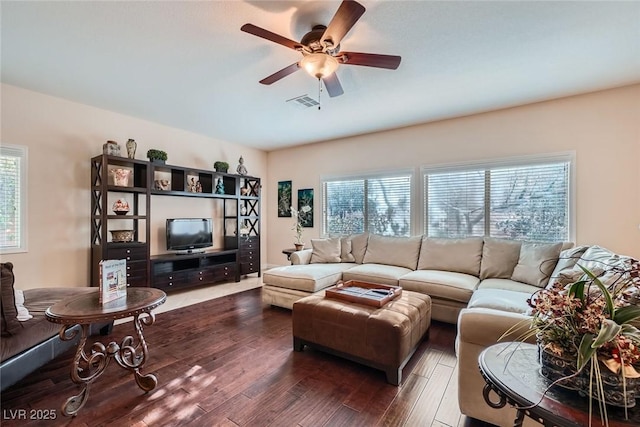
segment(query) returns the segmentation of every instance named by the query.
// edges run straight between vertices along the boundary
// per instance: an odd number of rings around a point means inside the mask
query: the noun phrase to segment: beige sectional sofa
[[[488,238],[442,239],[417,236],[407,238],[364,234],[359,234],[347,237],[311,240],[314,248],[292,253],[291,258],[292,265],[273,268],[264,273],[263,301],[272,305],[290,308],[297,299],[323,290],[339,281],[356,280],[401,286],[405,289],[430,295],[432,300],[432,319],[455,324],[461,310],[466,307],[475,291],[479,289],[500,289],[531,293],[545,285],[553,271],[561,250],[573,245],[566,243],[544,244],[524,243],[526,248],[520,260],[522,242]]]
[[[585,246],[575,247],[570,243],[541,244],[489,238],[439,239],[422,236],[403,238],[361,234],[348,237],[312,240],[313,248],[293,253],[291,257],[292,265],[273,268],[263,273],[263,301],[269,304],[289,308],[301,297],[320,292],[341,280],[360,280],[401,286],[405,289],[430,295],[432,302],[432,319],[457,324],[458,330],[456,345],[458,359],[459,401],[460,409],[465,415],[501,426],[512,425],[516,413],[512,408],[492,409],[485,403],[482,394],[483,380],[478,369],[478,356],[483,349],[497,342],[501,335],[512,326],[528,318],[529,307],[527,301],[533,293],[547,285],[552,277],[559,277],[566,271],[573,271],[577,262],[586,267],[609,265],[619,259],[618,255],[597,246]]]

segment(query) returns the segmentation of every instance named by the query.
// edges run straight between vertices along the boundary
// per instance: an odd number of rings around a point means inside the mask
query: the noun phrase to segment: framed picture
[[[278,217],[291,217],[292,215],[290,209],[292,205],[292,181],[278,181]]]
[[[313,209],[314,197],[314,189],[298,189],[298,208],[299,216],[302,227],[313,227],[314,225]]]

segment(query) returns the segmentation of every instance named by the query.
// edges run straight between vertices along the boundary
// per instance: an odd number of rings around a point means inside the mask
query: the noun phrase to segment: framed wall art
[[[278,217],[290,217],[292,216],[290,208],[292,205],[292,181],[279,181],[278,184]]]
[[[298,189],[298,209],[300,220],[302,227],[314,227],[314,213],[313,209],[314,197],[314,189]]]

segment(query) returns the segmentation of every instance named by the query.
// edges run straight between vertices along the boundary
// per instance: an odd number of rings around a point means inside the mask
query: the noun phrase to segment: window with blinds
[[[410,173],[395,175],[382,175],[323,180],[323,222],[324,234],[348,234],[366,232],[383,235],[398,236],[409,236],[411,232],[411,199],[412,177]]]
[[[1,145],[0,151],[0,253],[7,253],[22,252],[26,250],[26,203],[26,147]]]
[[[473,236],[488,236],[521,240],[547,242],[569,240],[569,198],[570,160],[564,160],[541,164],[487,167],[480,168],[475,167],[464,170],[424,172],[425,210],[424,226],[427,234],[432,237],[463,238]]]

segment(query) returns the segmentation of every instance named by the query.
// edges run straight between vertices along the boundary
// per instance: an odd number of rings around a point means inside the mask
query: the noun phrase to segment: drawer
[[[153,286],[161,288],[170,288],[170,287],[182,285],[189,282],[189,272],[174,272],[168,273],[153,276]]]
[[[235,279],[236,273],[236,265],[234,264],[232,265],[227,265],[218,267],[214,271],[214,280],[228,280]]]
[[[127,280],[127,286],[130,287],[148,287],[149,285],[146,274],[142,276],[128,277]]]
[[[147,268],[147,264],[146,261],[130,261],[132,262],[127,262],[126,267],[128,275],[129,273],[138,275],[143,273],[146,275]]]
[[[255,250],[247,250],[249,251],[244,251],[240,252],[240,254],[239,259],[241,263],[248,262],[258,262],[260,258],[260,256],[259,251]]]
[[[138,247],[110,248],[107,251],[107,259],[125,259],[128,261],[141,261],[146,260],[147,256],[147,246],[140,246]]]
[[[208,268],[206,269],[199,270],[190,273],[190,282],[193,284],[210,282],[215,280],[215,270],[212,268]]]
[[[258,272],[259,270],[259,262],[254,262],[240,263],[240,273],[244,275],[244,274],[248,274]]]
[[[239,247],[241,252],[246,249],[246,250],[251,249],[258,250],[260,241],[259,238],[255,237],[251,237],[249,238],[242,238],[238,239],[239,241]]]

